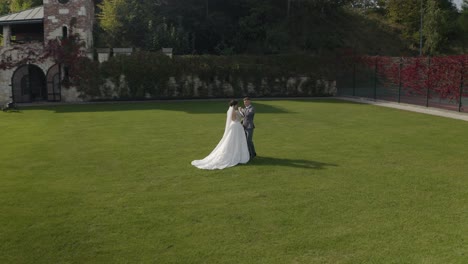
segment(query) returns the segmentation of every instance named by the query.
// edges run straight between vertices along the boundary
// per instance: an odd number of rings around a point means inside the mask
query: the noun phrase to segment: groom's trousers
[[[245,129],[246,136],[247,140],[248,150],[249,150],[250,158],[252,158],[256,156],[256,153],[255,148],[253,142],[253,136],[254,130],[253,128],[251,129]]]

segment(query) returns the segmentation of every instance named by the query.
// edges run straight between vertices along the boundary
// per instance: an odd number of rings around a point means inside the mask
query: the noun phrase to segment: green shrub
[[[333,79],[334,61],[329,59],[300,54],[296,55],[254,56],[241,55],[237,56],[217,56],[211,55],[191,56],[174,56],[172,59],[160,53],[140,51],[129,55],[122,55],[114,57],[102,64],[99,69],[93,68],[93,74],[98,74],[102,80],[108,79],[117,87],[128,86],[128,92],[121,92],[118,99],[173,98],[213,97],[252,96],[307,96],[324,95],[322,90],[305,86],[302,91],[296,88],[287,87],[288,78],[295,78],[306,77],[310,80],[311,84],[315,84],[315,80],[326,80]],[[202,84],[195,93],[195,78],[199,79]],[[126,84],[121,84],[123,75]],[[225,91],[224,88],[229,86],[233,88]],[[175,83],[170,81],[171,76],[175,79]],[[82,90],[87,93],[87,89]]]

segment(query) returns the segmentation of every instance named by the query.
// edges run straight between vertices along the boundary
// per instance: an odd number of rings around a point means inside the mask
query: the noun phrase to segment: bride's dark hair
[[[229,102],[229,106],[234,106],[238,104],[238,101],[236,100],[232,100]]]

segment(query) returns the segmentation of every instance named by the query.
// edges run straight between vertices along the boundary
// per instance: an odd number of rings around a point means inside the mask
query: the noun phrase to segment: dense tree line
[[[42,5],[42,0],[0,0],[0,15],[3,14],[11,13],[20,11],[33,7],[40,5]]]
[[[417,53],[421,39],[424,53],[432,55],[449,52],[454,46],[461,47],[462,51],[466,50],[466,34],[468,25],[466,17],[468,5],[466,0],[462,11],[457,10],[452,0],[275,0],[174,0],[144,1],[103,0],[99,5],[102,11],[99,15],[103,32],[102,42],[111,45],[128,45],[140,47],[150,50],[158,50],[162,47],[173,47],[177,53],[210,53],[221,54],[244,53],[260,53],[265,54],[298,51],[320,52],[324,50],[342,47],[350,47],[355,44],[344,36],[342,27],[351,19],[350,12],[357,12],[366,15],[373,13],[380,22],[398,30],[398,34],[408,49]],[[421,16],[424,22],[421,30]]]
[[[462,11],[457,21],[458,25],[459,31],[458,33],[460,37],[459,36],[460,45],[462,48],[462,52],[466,54],[467,52],[468,54],[468,0],[464,0],[463,2]]]
[[[101,27],[105,33],[102,41],[110,45],[129,45],[141,47],[150,50],[159,50],[162,46],[173,47],[177,53],[212,53],[225,54],[251,52],[256,53],[277,53],[302,44],[297,38],[311,20],[326,21],[336,16],[341,7],[349,1],[313,0],[234,0],[230,1],[216,0],[175,0],[167,1],[105,0],[98,5],[101,11],[99,15]]]
[[[96,42],[98,46],[127,47],[136,47],[155,52],[163,47],[173,47],[176,54],[237,54],[241,53],[270,54],[297,52],[321,53],[338,48],[351,48],[362,47],[360,52],[375,53],[392,53],[384,47],[396,46],[396,43],[368,43],[371,35],[382,34],[376,30],[384,31],[403,43],[404,49],[417,55],[422,33],[423,53],[433,55],[442,53],[465,52],[468,48],[468,0],[464,0],[463,10],[457,10],[452,0],[229,0],[95,0],[98,20],[96,27]],[[42,4],[41,0],[0,0],[0,14],[14,12]],[[375,25],[365,33],[360,25]],[[421,16],[424,21],[420,32]],[[371,45],[380,47],[372,49]],[[356,22],[357,18],[363,21]]]

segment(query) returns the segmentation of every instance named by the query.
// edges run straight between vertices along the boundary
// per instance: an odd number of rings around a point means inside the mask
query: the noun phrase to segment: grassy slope
[[[0,263],[84,263],[100,262],[115,263],[138,262],[171,263],[464,263],[468,256],[468,204],[467,123],[459,121],[383,108],[335,101],[257,101],[255,142],[259,157],[248,164],[220,171],[202,171],[190,166],[190,160],[202,158],[215,146],[224,129],[225,102],[206,102],[119,104],[66,106],[31,108],[18,113],[0,114],[2,150],[0,156]]]

